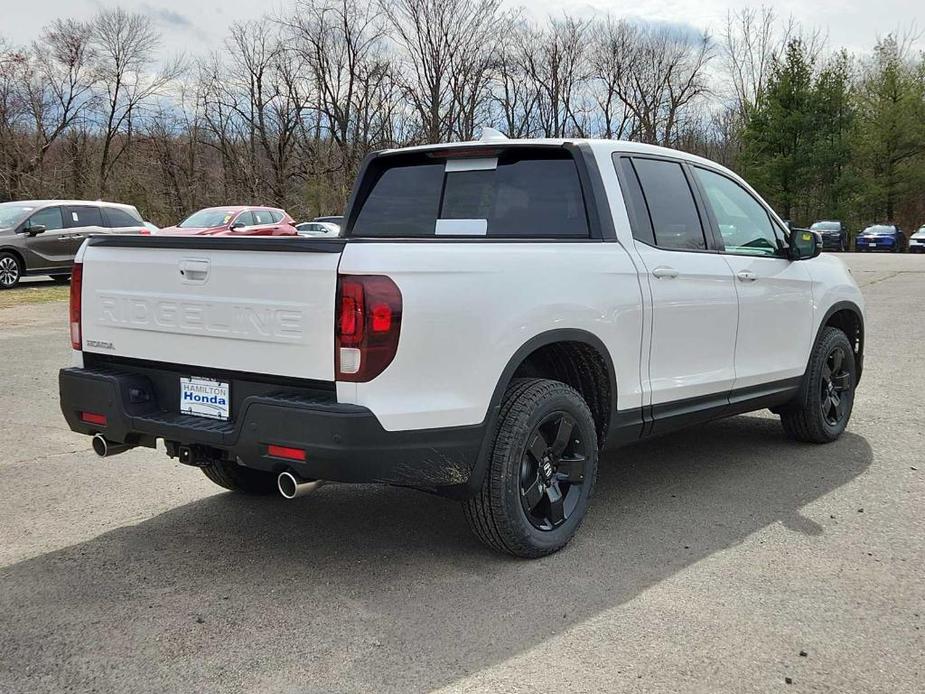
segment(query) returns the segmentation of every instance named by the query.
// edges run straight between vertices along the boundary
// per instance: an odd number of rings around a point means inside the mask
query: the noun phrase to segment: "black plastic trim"
[[[660,435],[692,425],[712,420],[762,409],[780,406],[792,400],[798,393],[803,377],[799,376],[753,386],[710,394],[651,406],[648,425],[645,436]]]
[[[226,250],[296,252],[339,253],[343,250],[345,243],[344,238],[316,238],[288,236],[254,236],[246,237],[133,235],[123,234],[106,234],[104,235],[91,235],[87,241],[88,246],[105,247],[153,248],[209,250]]]
[[[600,171],[592,149],[587,143],[582,142],[578,144],[565,143],[564,148],[571,153],[576,165],[583,193],[591,238],[611,242],[616,242],[616,234],[611,212],[609,208],[607,192],[604,186]]]
[[[856,355],[856,374],[855,387],[860,382],[863,370],[865,333],[865,326],[863,314],[858,305],[850,301],[840,301],[835,303],[827,310],[819,324],[813,344],[814,349],[821,336],[822,332],[830,318],[836,313],[843,310],[848,310],[855,314],[859,324],[858,347],[858,351]],[[809,362],[806,369],[809,370]],[[852,336],[848,336],[850,341]]]
[[[254,392],[241,399],[229,422],[180,414],[171,403],[158,402],[156,380],[172,375],[71,368],[59,371],[60,404],[62,412],[72,431],[89,435],[100,433],[115,442],[153,447],[157,438],[163,438],[174,450],[181,445],[208,451],[208,455],[270,472],[292,471],[304,478],[348,482],[375,482],[402,485],[437,491],[461,485],[470,477],[485,432],[482,425],[391,432],[385,430],[373,413],[363,406],[337,403],[331,394]],[[307,458],[304,462],[284,460],[267,454],[268,443],[306,450]],[[81,411],[106,415],[106,426],[85,423],[81,418]],[[134,402],[131,395],[138,390],[155,394],[146,400]]]
[[[535,336],[522,345],[512,356],[503,370],[492,395],[487,413],[483,423],[485,434],[473,472],[467,483],[459,491],[459,495],[464,496],[478,490],[488,466],[490,451],[503,398],[517,369],[531,353],[542,347],[559,342],[578,342],[586,344],[597,350],[604,358],[607,366],[610,389],[610,413],[616,412],[617,392],[617,382],[612,358],[604,343],[592,333],[578,329],[558,329],[545,332]],[[611,413],[611,419],[608,428],[608,442],[613,434],[614,417]],[[630,435],[627,440],[635,438]]]

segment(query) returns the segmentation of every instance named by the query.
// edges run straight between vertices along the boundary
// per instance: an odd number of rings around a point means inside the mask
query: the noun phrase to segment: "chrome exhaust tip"
[[[314,491],[325,483],[321,480],[305,480],[287,471],[279,474],[277,480],[278,491],[283,498],[290,500],[302,495],[307,494]]]
[[[109,457],[126,451],[135,447],[132,445],[108,441],[102,434],[98,433],[92,437],[92,447],[95,453],[100,457]]]

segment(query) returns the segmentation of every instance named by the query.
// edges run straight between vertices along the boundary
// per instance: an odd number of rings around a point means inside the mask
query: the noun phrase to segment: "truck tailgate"
[[[161,362],[329,381],[334,381],[334,311],[340,245],[321,252],[297,251],[298,239],[271,239],[275,245],[293,244],[283,251],[262,242],[255,249],[232,238],[223,243],[178,239],[160,243],[151,236],[149,241],[90,240],[83,255],[82,328],[84,351]]]

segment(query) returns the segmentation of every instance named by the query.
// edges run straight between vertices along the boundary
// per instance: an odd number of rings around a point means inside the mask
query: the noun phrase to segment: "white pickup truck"
[[[367,159],[357,180],[339,238],[236,238],[104,236],[87,239],[73,270],[70,327],[75,365],[60,372],[61,408],[72,430],[92,436],[101,456],[163,440],[169,455],[198,468],[222,487],[249,493],[280,492],[288,498],[323,481],[383,483],[413,487],[461,499],[473,532],[491,548],[529,558],[564,547],[581,523],[591,497],[601,450],[721,417],[768,407],[780,416],[786,433],[796,440],[821,443],[835,440],[846,427],[863,364],[864,325],[861,293],[840,259],[819,254],[821,241],[812,231],[791,231],[744,181],[718,164],[677,151],[621,141],[507,140],[495,136],[475,142],[378,152]]]

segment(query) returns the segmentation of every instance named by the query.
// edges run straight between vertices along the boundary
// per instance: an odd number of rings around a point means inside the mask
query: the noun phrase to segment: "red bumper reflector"
[[[276,445],[268,445],[267,449],[268,455],[292,460],[305,461],[307,457],[305,450]]]
[[[83,422],[96,425],[103,426],[107,426],[107,419],[105,415],[88,412],[81,412],[80,418]]]

